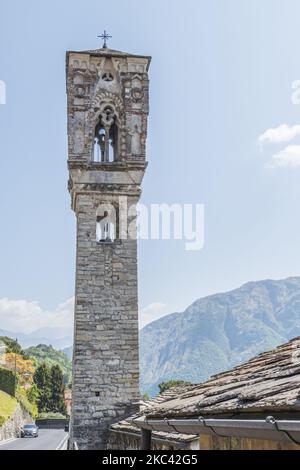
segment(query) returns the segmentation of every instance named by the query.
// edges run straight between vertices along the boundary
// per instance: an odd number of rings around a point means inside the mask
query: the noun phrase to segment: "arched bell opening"
[[[118,160],[118,146],[119,136],[117,118],[114,111],[111,107],[107,106],[101,114],[95,129],[93,152],[93,161],[97,163],[109,163],[114,162]]]

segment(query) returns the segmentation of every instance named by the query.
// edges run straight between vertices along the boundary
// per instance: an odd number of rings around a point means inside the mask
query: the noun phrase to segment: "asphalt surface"
[[[53,429],[40,429],[38,438],[29,438],[17,439],[2,445],[0,444],[0,451],[3,450],[56,450],[67,436],[67,433],[62,429],[57,430]]]

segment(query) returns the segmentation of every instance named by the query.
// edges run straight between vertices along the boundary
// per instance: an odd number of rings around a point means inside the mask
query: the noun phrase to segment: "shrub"
[[[17,341],[17,340],[10,338],[6,336],[0,336],[0,341],[1,341],[5,344],[7,353],[12,353],[16,354],[21,355],[24,357],[26,356],[20,345]]]
[[[170,389],[181,385],[190,385],[190,383],[182,380],[169,380],[171,381],[163,382],[160,384],[159,385],[160,394],[161,394]]]
[[[41,413],[38,415],[38,419],[66,419],[67,417],[67,416],[60,413],[50,412],[46,413]]]
[[[35,420],[36,416],[37,418],[38,412],[36,404],[32,404],[28,399],[26,392],[23,388],[19,387],[18,386],[16,394],[16,398],[20,404]]]
[[[0,416],[0,429],[2,427],[6,420],[3,416]]]
[[[12,396],[14,396],[15,392],[15,389],[17,378],[13,372],[9,370],[1,368],[0,369],[0,390],[1,390]]]
[[[31,404],[33,404],[37,405],[38,403],[39,395],[39,391],[36,385],[37,384],[33,384],[30,388],[26,393],[28,399]]]

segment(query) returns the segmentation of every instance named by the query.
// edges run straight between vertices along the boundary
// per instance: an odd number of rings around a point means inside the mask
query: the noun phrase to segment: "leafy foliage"
[[[55,365],[50,368],[45,362],[36,369],[34,376],[34,382],[38,391],[38,396],[37,403],[39,414],[52,412],[66,415],[66,408],[64,398],[64,391],[65,389],[63,373],[59,366]]]
[[[49,413],[41,413],[38,415],[38,419],[66,419],[66,415],[64,414],[52,412],[47,412]]]
[[[15,411],[17,404],[17,400],[13,397],[6,393],[2,391],[0,391],[0,426],[2,426],[8,419],[12,417]]]
[[[71,346],[66,348],[65,348],[62,350],[70,360],[72,360],[73,352],[73,346]]]
[[[57,364],[51,368],[51,394],[50,403],[51,411],[65,415],[66,415],[66,407],[64,397],[64,390],[65,390],[63,373],[61,369]]]
[[[191,385],[189,384],[191,383],[180,380],[169,380],[171,381],[163,382],[160,384],[159,385],[159,393],[161,394],[166,391],[177,386],[186,384],[187,385]]]
[[[38,409],[39,413],[46,412],[50,411],[51,389],[51,372],[48,366],[44,363],[39,366],[36,370],[34,374],[34,382],[39,392],[38,405]]]
[[[28,399],[31,404],[37,404],[39,399],[40,394],[38,388],[36,384],[35,383],[29,388],[26,393]]]
[[[35,403],[31,403],[28,398],[27,392],[22,387],[18,386],[17,389],[16,394],[16,398],[22,407],[35,419],[38,415],[38,411],[37,404]]]
[[[37,384],[32,384],[32,385],[26,392],[27,399],[30,404],[32,408],[32,415],[35,419],[38,415],[38,404],[40,393],[36,385]]]
[[[63,372],[64,379],[64,383],[67,384],[71,381],[72,373],[72,365],[71,361],[64,352],[56,350],[52,346],[42,345],[37,345],[39,346],[29,348],[25,350],[26,354],[34,360],[36,367],[38,367],[44,363],[49,367],[51,367],[58,364]]]
[[[1,390],[12,396],[14,396],[15,392],[16,382],[17,378],[13,372],[9,370],[2,368],[0,368],[0,390]]]
[[[7,353],[14,353],[23,356],[26,360],[26,354],[23,350],[19,343],[18,344],[17,340],[10,338],[6,336],[0,336],[0,341],[1,341],[5,344]]]
[[[33,361],[25,356],[24,355],[10,352],[7,352],[4,356],[3,363],[5,368],[13,372],[16,370],[19,380],[20,385],[31,384],[33,381],[33,375],[35,370],[35,366]]]

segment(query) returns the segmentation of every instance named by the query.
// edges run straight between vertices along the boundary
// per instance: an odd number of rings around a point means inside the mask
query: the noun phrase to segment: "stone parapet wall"
[[[111,430],[109,434],[108,447],[109,450],[141,450],[141,433],[136,433],[116,432]],[[170,441],[166,439],[162,436],[159,437],[154,434],[152,437],[152,441],[151,450],[194,450],[198,449],[198,444],[197,440],[186,441],[186,442],[178,440]]]
[[[6,440],[14,438],[20,437],[20,430],[23,425],[27,423],[31,423],[32,419],[27,411],[26,411],[17,403],[16,409],[13,416],[8,420],[4,424],[0,429],[0,441]]]

